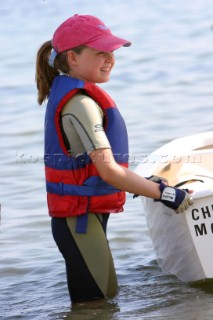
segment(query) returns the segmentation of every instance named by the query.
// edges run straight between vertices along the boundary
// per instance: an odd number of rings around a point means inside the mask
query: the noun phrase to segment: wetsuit
[[[60,218],[52,217],[52,228],[53,236],[61,253],[65,259],[67,276],[68,288],[72,302],[77,302],[103,298],[115,295],[117,290],[117,281],[112,256],[108,244],[106,234],[107,222],[110,214],[99,214],[89,213],[87,230],[87,234],[80,234],[75,232],[76,223],[77,217],[72,217]],[[88,154],[95,149],[108,148],[112,148],[103,129],[103,112],[93,99],[84,94],[78,93],[67,102],[62,111],[61,126],[64,140],[67,148],[72,156],[87,152]]]

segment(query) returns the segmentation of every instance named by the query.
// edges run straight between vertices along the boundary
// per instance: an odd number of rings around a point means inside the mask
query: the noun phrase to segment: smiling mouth
[[[111,68],[107,68],[109,67],[105,68],[101,68],[101,71],[109,73],[111,70]]]

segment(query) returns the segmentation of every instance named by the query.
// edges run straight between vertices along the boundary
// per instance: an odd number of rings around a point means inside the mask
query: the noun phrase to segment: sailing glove
[[[180,213],[185,211],[189,206],[193,204],[193,202],[192,198],[189,194],[187,189],[184,189],[184,190],[165,185],[163,182],[160,182],[160,186],[161,196],[160,200],[156,201],[161,201],[164,205],[174,210],[175,210],[176,213]]]

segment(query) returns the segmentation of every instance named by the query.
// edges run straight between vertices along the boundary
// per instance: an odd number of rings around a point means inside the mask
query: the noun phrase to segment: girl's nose
[[[107,52],[109,53],[105,53],[105,57],[106,61],[110,61],[114,60],[114,56],[113,52]]]

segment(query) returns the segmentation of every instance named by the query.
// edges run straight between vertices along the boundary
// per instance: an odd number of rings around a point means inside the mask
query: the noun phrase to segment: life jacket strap
[[[98,176],[93,176],[89,178],[82,184],[84,185],[79,185],[65,184],[61,182],[59,183],[46,182],[46,188],[47,192],[60,195],[60,196],[67,195],[87,196],[88,198],[88,202],[87,211],[81,215],[78,216],[77,219],[75,232],[81,234],[86,234],[87,232],[88,216],[89,204],[89,200],[90,196],[95,196],[108,195],[116,193],[120,191],[120,190],[115,188],[109,184],[105,182]]]
[[[86,212],[83,214],[78,216],[77,218],[75,232],[79,234],[85,234],[87,233],[88,219],[88,213],[89,209],[90,197],[88,197],[88,201],[87,208]]]
[[[81,234],[85,234],[87,233],[88,217],[88,211],[84,214],[80,215],[77,217],[76,226],[75,232]]]
[[[120,190],[115,188],[109,184],[103,181],[100,177],[96,176],[93,176],[89,178],[81,185],[67,184],[61,182],[57,183],[50,182],[46,181],[46,188],[47,192],[60,195],[62,196],[64,195],[87,196],[91,196],[108,195],[116,193],[120,191]]]

